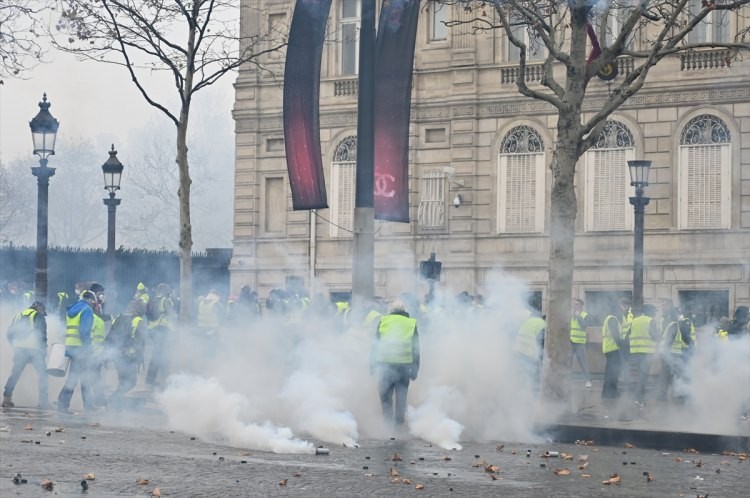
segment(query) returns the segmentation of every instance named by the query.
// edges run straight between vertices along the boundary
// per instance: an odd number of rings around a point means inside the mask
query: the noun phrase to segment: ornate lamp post
[[[102,200],[108,209],[108,231],[106,255],[107,267],[107,287],[112,293],[115,288],[114,276],[115,262],[115,237],[116,207],[120,204],[121,199],[115,199],[115,192],[120,189],[121,178],[124,167],[121,162],[117,159],[117,152],[112,144],[107,161],[102,165],[102,169],[104,177],[104,188],[109,191],[109,197]]]
[[[631,179],[631,186],[635,186],[635,196],[629,198],[630,203],[634,206],[635,219],[634,220],[634,251],[633,274],[633,297],[632,304],[634,316],[638,316],[641,313],[643,304],[643,258],[644,222],[645,206],[649,203],[650,199],[644,195],[644,187],[648,185],[648,179],[651,163],[649,160],[631,160],[627,161]]]
[[[31,168],[33,176],[37,177],[38,187],[37,210],[37,232],[35,282],[35,300],[40,301],[46,304],[47,298],[48,276],[48,194],[49,180],[55,173],[55,168],[47,167],[48,157],[54,154],[54,149],[59,123],[49,112],[50,103],[44,93],[42,101],[38,104],[40,109],[38,113],[30,122],[33,144],[33,154],[39,156],[39,166]]]

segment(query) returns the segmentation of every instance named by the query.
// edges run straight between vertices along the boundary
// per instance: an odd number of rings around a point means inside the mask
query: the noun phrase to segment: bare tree
[[[173,250],[176,246],[176,240],[171,235],[179,230],[179,204],[177,194],[179,179],[178,168],[174,161],[175,153],[174,143],[169,139],[170,129],[154,122],[139,130],[135,142],[141,150],[133,151],[127,163],[122,194],[124,201],[118,215],[118,224],[128,237],[125,241],[129,246]],[[231,243],[232,197],[226,195],[233,187],[233,154],[231,124],[214,112],[200,112],[195,116],[206,128],[212,130],[211,136],[193,131],[188,138],[193,145],[189,152],[191,175],[194,181],[191,199],[193,224],[196,228],[194,235],[194,246],[200,249],[208,247],[228,247]],[[201,105],[198,110],[215,107]]]
[[[45,33],[42,24],[42,14],[49,9],[52,2],[48,0],[0,0],[0,84],[2,84],[2,78],[9,76],[21,76],[25,70],[29,69],[41,61],[45,51],[39,41],[39,37]]]
[[[569,371],[567,359],[574,263],[574,232],[577,207],[574,181],[577,161],[595,142],[610,115],[643,87],[650,70],[663,59],[679,53],[704,48],[728,48],[732,58],[748,48],[748,23],[737,23],[740,28],[732,40],[694,42],[688,36],[713,12],[732,12],[736,15],[747,14],[748,0],[612,0],[597,2],[590,0],[449,0],[443,3],[458,3],[459,7],[475,14],[470,21],[476,30],[503,29],[508,41],[519,50],[519,68],[516,86],[521,95],[549,103],[556,110],[557,118],[555,147],[551,165],[552,174],[547,328],[543,390],[545,399],[554,402],[568,399]],[[631,72],[612,82],[611,90],[600,110],[590,116],[582,112],[584,100],[590,97],[592,79],[611,70],[619,56],[631,56],[636,64]],[[540,50],[546,53],[541,81],[542,88],[528,86],[525,76],[530,54]],[[607,33],[608,16],[617,16],[619,31],[603,37],[600,53],[590,56],[591,32],[597,27],[600,33]],[[465,23],[453,20],[448,25]]]
[[[101,174],[101,166],[104,154],[96,155],[96,150],[91,143],[83,139],[72,139],[58,143],[54,166],[56,171],[51,180],[54,185],[49,197],[49,239],[52,246],[91,247],[103,241],[106,229],[106,209],[101,202],[104,192]],[[32,157],[27,159],[16,159],[0,167],[0,243],[12,242],[18,245],[35,245],[37,182],[30,169],[39,163]]]
[[[33,190],[34,184],[29,169],[13,163],[0,164],[0,235],[0,244],[12,243],[17,244],[25,244],[24,235],[33,234],[34,213],[33,209],[34,201]]]
[[[61,0],[63,7],[58,29],[69,38],[54,41],[60,49],[94,60],[122,65],[146,101],[165,115],[176,127],[176,159],[179,175],[179,229],[181,321],[187,324],[191,302],[191,252],[193,244],[191,218],[191,181],[188,158],[188,134],[191,106],[196,93],[208,87],[243,64],[254,63],[265,54],[276,51],[286,44],[283,40],[275,41],[263,33],[240,38],[238,31],[239,0],[184,0],[164,1],[142,0]],[[177,106],[170,106],[170,99],[160,99],[156,90],[149,86],[153,80],[149,77],[153,71],[167,73],[173,82],[177,98]]]

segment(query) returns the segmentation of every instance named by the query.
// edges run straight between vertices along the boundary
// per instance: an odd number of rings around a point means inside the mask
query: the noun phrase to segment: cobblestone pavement
[[[118,419],[107,413],[95,416],[66,416],[14,407],[0,412],[0,497],[78,496],[150,496],[156,487],[162,496],[193,497],[294,496],[473,496],[562,497],[612,496],[617,497],[735,497],[746,496],[750,462],[741,454],[701,454],[688,451],[667,451],[620,446],[570,445],[552,443],[532,445],[512,442],[466,443],[462,451],[446,451],[415,439],[364,440],[359,448],[330,447],[330,455],[287,455],[250,451],[163,429],[146,428],[162,425],[159,414],[138,415],[136,420]],[[54,482],[53,491],[45,491],[40,484],[44,479]],[[87,481],[87,492],[80,485],[86,474],[94,474],[96,479]],[[12,482],[17,473],[28,482],[19,485]],[[560,452],[558,457],[544,457],[547,452]],[[149,484],[138,484],[138,479],[147,479]]]

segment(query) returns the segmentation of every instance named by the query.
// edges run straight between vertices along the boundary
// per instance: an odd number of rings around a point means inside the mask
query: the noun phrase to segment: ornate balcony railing
[[[525,71],[525,83],[541,83],[543,77],[544,71],[543,63],[526,64]],[[501,68],[501,84],[514,84],[517,80],[520,70],[520,66],[511,66]],[[634,60],[630,57],[620,57],[616,59],[619,75],[627,75],[633,71],[634,67]]]
[[[713,69],[717,68],[730,67],[731,55],[729,50],[709,50],[691,51],[680,54],[681,67],[681,71]]]
[[[334,96],[356,96],[358,93],[358,80],[356,77],[352,79],[343,79],[334,81]]]
[[[543,63],[535,63],[533,64],[527,64],[525,68],[525,81],[528,83],[540,83],[544,72]],[[514,84],[517,80],[521,70],[519,66],[501,67],[501,84]]]

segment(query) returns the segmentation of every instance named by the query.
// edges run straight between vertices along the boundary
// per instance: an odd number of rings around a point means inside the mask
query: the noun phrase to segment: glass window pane
[[[355,23],[342,25],[342,75],[350,75],[357,74],[357,53],[358,49],[357,36],[357,27]]]
[[[431,40],[443,40],[447,39],[448,32],[448,28],[445,23],[448,19],[449,6],[433,2],[431,10]]]
[[[342,0],[342,18],[354,18],[358,17],[358,4],[359,0]]]

